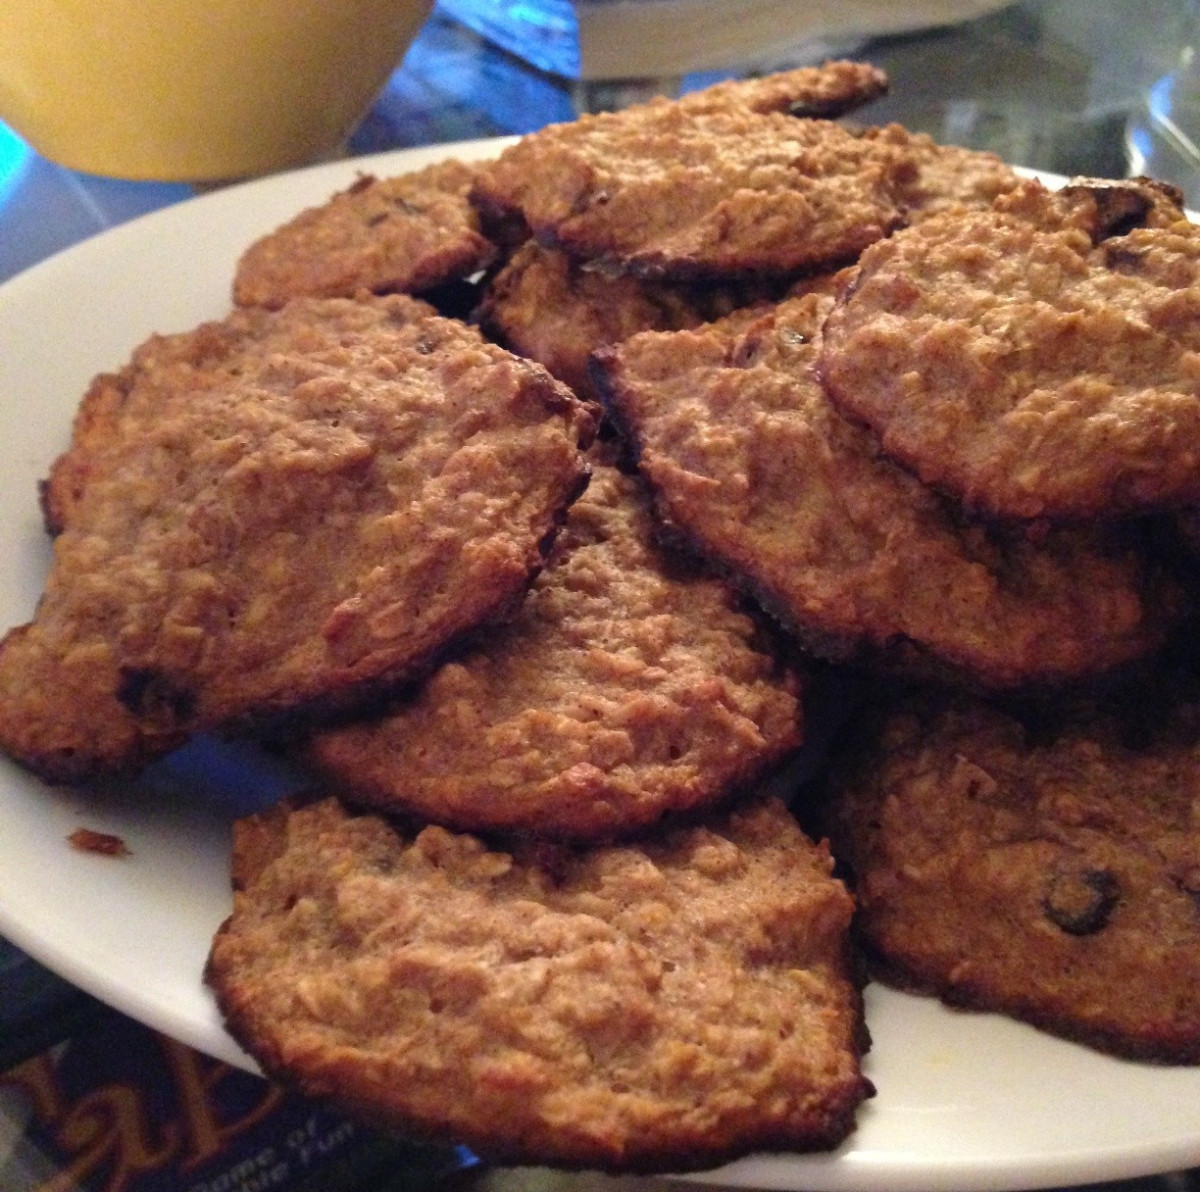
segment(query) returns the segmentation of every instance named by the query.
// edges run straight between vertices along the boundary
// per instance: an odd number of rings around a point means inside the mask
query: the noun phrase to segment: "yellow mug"
[[[427,16],[433,0],[0,0],[0,117],[47,158],[74,169],[118,177],[167,181],[209,181],[246,177],[317,160],[335,152],[369,108]]]

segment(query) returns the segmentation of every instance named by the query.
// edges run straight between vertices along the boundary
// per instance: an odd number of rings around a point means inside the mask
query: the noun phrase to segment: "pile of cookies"
[[[998,1009],[1115,1053],[1181,1063],[1200,1062],[1200,705],[1185,652],[1194,583],[1187,564],[1200,488],[1200,239],[1167,186],[1078,180],[1054,193],[995,159],[904,131],[839,121],[887,88],[874,67],[838,61],[544,128],[483,163],[446,162],[396,178],[366,178],[246,248],[227,319],[141,345],[121,372],[95,379],[41,494],[56,556],[36,618],[0,643],[0,748],[51,780],[84,781],[146,765],[197,732],[265,735],[310,767],[313,792],[235,826],[233,913],[215,938],[206,975],[232,1032],[271,1076],[396,1128],[461,1141],[498,1160],[644,1170],[709,1166],[750,1150],[835,1148],[873,1090],[864,1073],[863,969],[961,1004]],[[794,775],[827,673],[854,675],[863,703],[801,791]]]

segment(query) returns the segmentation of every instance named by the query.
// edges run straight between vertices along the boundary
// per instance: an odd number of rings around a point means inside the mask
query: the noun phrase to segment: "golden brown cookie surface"
[[[448,826],[478,831],[503,830],[574,839],[627,835],[671,812],[696,810],[744,789],[801,742],[797,677],[767,653],[757,626],[725,583],[674,563],[653,544],[653,523],[637,480],[595,461],[587,492],[572,506],[547,565],[511,623],[488,634],[478,648],[445,665],[411,697],[383,717],[321,731],[309,742],[309,757],[354,802],[384,810],[405,811]]]
[[[958,510],[881,455],[869,434],[834,411],[813,372],[824,318],[834,299],[820,293],[788,300],[747,327],[716,324],[699,330],[639,335],[599,354],[608,402],[630,437],[663,516],[695,547],[739,576],[764,603],[813,647],[832,656],[919,667],[932,665],[983,686],[1002,687],[1087,675],[1142,655],[1159,643],[1169,619],[1160,615],[1173,599],[1153,581],[1153,571],[1132,545],[1088,532],[1064,531],[1034,537],[966,521]]]
[[[295,297],[352,297],[361,290],[374,293],[417,292],[468,275],[492,263],[498,250],[480,231],[478,217],[466,197],[475,174],[473,166],[451,158],[402,176],[379,178],[366,175],[322,205],[308,209],[248,247],[238,263],[232,292],[238,305],[258,305],[276,308]]]
[[[145,348],[114,387],[125,399],[96,417],[77,451],[87,473],[56,542],[53,566],[33,623],[10,634],[0,652],[0,739],[8,752],[46,775],[68,778],[127,767],[183,735],[234,720],[353,702],[374,685],[404,679],[456,636],[508,609],[540,565],[546,541],[587,475],[576,444],[591,435],[591,413],[542,370],[486,343],[466,325],[430,316],[423,304],[397,296],[364,301],[302,299],[275,313],[256,308]],[[149,362],[190,359],[164,375],[189,382],[170,386]]]
[[[876,740],[863,746],[835,786],[832,809],[836,854],[854,870],[862,934],[893,978],[962,1005],[999,1010],[1118,1054],[1181,1063],[1200,1063],[1200,834],[1196,814],[1200,768],[1200,718],[1194,705],[1178,708],[1141,739],[1123,740],[1118,718],[1088,718],[1048,737],[1031,732],[1020,720],[980,702],[926,700],[894,709]]]
[[[374,816],[349,817],[333,799],[301,809],[271,813],[236,829],[234,911],[214,941],[207,974],[231,1029],[273,1077],[399,1129],[453,1139],[497,1160],[625,1169],[702,1167],[756,1148],[811,1149],[835,1145],[851,1130],[856,1107],[871,1091],[858,1066],[863,1041],[858,993],[846,973],[844,944],[852,907],[824,849],[812,846],[777,801],[747,806],[720,820],[633,845],[578,852],[536,849],[525,855],[488,851],[478,839],[431,827],[408,839]]]
[[[887,453],[973,507],[1007,518],[1082,519],[1192,502],[1200,492],[1200,401],[1197,380],[1200,237],[1165,190],[1144,183],[1075,185],[1055,194],[1030,181],[986,211],[948,211],[871,248],[862,258],[858,278],[827,326],[821,372],[838,406],[874,427]]]
[[[377,329],[393,319],[399,322],[437,314],[433,307],[415,299],[402,298],[390,304],[390,317],[383,307],[366,303],[300,304],[289,315],[235,314],[232,319],[207,322],[185,334],[151,336],[134,350],[127,366],[118,372],[97,374],[85,392],[74,417],[70,444],[53,462],[40,491],[48,532],[56,535],[69,523],[91,477],[120,464],[119,442],[153,426],[173,405],[194,403],[204,391],[232,386],[240,376],[257,374],[270,354],[297,355],[309,350],[329,353],[341,331],[351,335]],[[317,313],[326,311],[325,326]]]

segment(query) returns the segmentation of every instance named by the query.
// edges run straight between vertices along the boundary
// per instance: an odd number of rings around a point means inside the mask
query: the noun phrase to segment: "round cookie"
[[[1125,1056],[1176,1063],[1200,1063],[1200,831],[1196,811],[1200,790],[1200,704],[1181,705],[1128,735],[1121,717],[1096,713],[1049,734],[984,703],[930,699],[904,704],[889,713],[881,730],[854,749],[833,786],[829,810],[835,853],[853,874],[860,935],[888,979],[940,996],[952,1004],[1004,1012],[1056,1033]]]
[[[351,816],[333,799],[299,809],[283,808],[235,826],[234,910],[214,940],[206,975],[231,1030],[272,1078],[391,1128],[458,1142],[495,1161],[630,1170],[704,1168],[754,1149],[815,1149],[835,1146],[853,1127],[856,1108],[872,1091],[859,1066],[864,1037],[859,993],[847,970],[847,934],[853,907],[824,847],[811,844],[779,801],[750,804],[714,821],[624,846],[573,852],[535,845],[523,854],[489,851],[479,839],[430,826],[409,838],[378,816]]]
[[[872,435],[834,410],[812,370],[833,298],[819,292],[785,301],[747,324],[743,318],[689,331],[641,334],[597,354],[597,377],[615,420],[629,439],[664,520],[676,534],[739,581],[813,650],[838,660],[940,675],[991,689],[1081,678],[1139,658],[1158,646],[1177,616],[1183,597],[1144,555],[1135,534],[1062,528],[1041,535],[970,522],[959,509],[879,453]]]
[[[886,452],[926,481],[960,498],[969,507],[1002,518],[1066,520],[1112,516],[1194,502],[1200,492],[1200,232],[1186,221],[1173,193],[1153,183],[1076,183],[1056,193],[1031,180],[987,209],[949,209],[865,251],[855,279],[828,320],[819,369],[831,396],[842,410],[872,427]]]
[[[233,286],[235,303],[278,308],[294,297],[351,297],[363,290],[371,293],[418,292],[467,276],[494,263],[498,248],[481,233],[478,216],[466,197],[475,176],[475,167],[451,158],[407,174],[380,179],[367,174],[323,204],[304,211],[246,248],[237,265]]]
[[[575,840],[628,835],[671,813],[695,811],[744,789],[801,744],[799,676],[767,652],[765,628],[739,607],[741,600],[729,585],[668,556],[655,546],[653,521],[638,480],[595,458],[588,490],[572,507],[545,567],[511,622],[435,672],[417,691],[380,716],[319,731],[307,744],[307,757],[354,803],[473,831],[519,831]]]
[[[612,114],[589,115],[530,134],[482,168],[471,194],[487,220],[521,215],[538,241],[613,272],[628,272],[644,278],[681,280],[781,276],[854,259],[864,248],[899,225],[902,216],[888,186],[888,157],[835,122],[734,108],[697,111],[666,101]]]
[[[300,299],[275,312],[251,307],[181,335],[152,338],[117,377],[105,378],[60,471],[54,560],[34,620],[8,634],[0,647],[0,748],[49,778],[69,780],[135,767],[193,733],[236,722],[259,722],[355,706],[378,689],[422,674],[452,641],[507,612],[520,600],[566,510],[587,480],[579,445],[594,431],[593,412],[540,368],[483,341],[477,332],[401,295],[368,300]]]
[[[799,86],[800,71],[695,91],[675,101],[662,100],[547,127],[525,137],[481,169],[470,195],[489,225],[525,224],[539,241],[608,272],[675,281],[781,277],[830,269],[853,260],[866,246],[902,225],[950,203],[984,205],[1017,182],[1016,174],[993,154],[945,147],[896,125],[859,131],[827,119],[797,118],[789,112],[829,111],[828,102],[804,103],[821,90],[811,82]],[[860,73],[871,83],[871,68],[833,62],[823,73]]]

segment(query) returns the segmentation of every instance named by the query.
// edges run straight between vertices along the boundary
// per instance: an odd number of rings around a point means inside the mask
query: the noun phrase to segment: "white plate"
[[[871,986],[866,1009],[875,1044],[865,1066],[879,1093],[861,1112],[858,1130],[840,1150],[827,1156],[753,1156],[700,1179],[749,1187],[880,1192],[1032,1188],[1128,1177],[1200,1164],[1200,1069],[1154,1067],[1116,1061],[996,1016],[953,1012],[934,1002]],[[139,783],[94,794],[52,789],[0,760],[0,932],[50,968],[133,1017],[212,1055],[253,1070],[253,1064],[225,1033],[201,978],[210,937],[229,909],[228,830],[233,817],[269,800],[289,781],[252,754],[200,742],[170,758]],[[36,484],[67,440],[72,412],[93,373],[122,365],[132,348],[152,332],[179,331],[226,312],[234,262],[245,245],[304,206],[322,201],[362,170],[395,174],[446,155],[479,156],[496,152],[495,141],[392,154],[323,166],[222,191],[141,218],[53,257],[0,287],[0,555],[7,561],[0,579],[0,626],[30,619],[50,557],[37,506]],[[80,826],[121,835],[132,854],[119,859],[76,852],[65,838]]]

